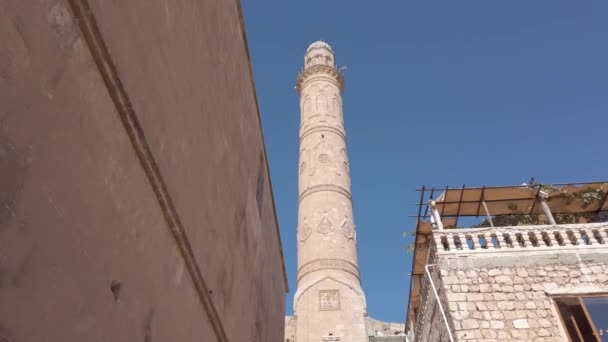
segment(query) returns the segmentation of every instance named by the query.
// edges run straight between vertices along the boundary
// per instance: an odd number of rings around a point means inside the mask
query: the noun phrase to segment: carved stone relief
[[[336,290],[319,290],[319,310],[340,310],[340,305],[339,290],[335,289]]]
[[[342,223],[340,227],[340,232],[348,239],[353,239],[354,237],[354,229],[353,224],[349,217],[345,215]]]
[[[298,230],[298,239],[301,243],[302,242],[306,241],[311,234],[312,233],[312,229],[308,223],[306,217],[304,217],[303,221]]]
[[[328,154],[324,153],[323,153],[318,156],[318,161],[321,163],[326,163],[330,162],[331,158]]]
[[[317,228],[318,232],[322,234],[328,234],[334,231],[334,225],[333,223],[329,217],[327,210],[326,212],[323,212],[322,217]]]

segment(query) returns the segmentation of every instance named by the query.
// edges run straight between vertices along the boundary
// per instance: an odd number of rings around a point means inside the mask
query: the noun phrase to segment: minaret
[[[343,76],[336,66],[333,51],[328,44],[318,41],[309,46],[305,55],[304,68],[298,76],[297,87],[300,97],[301,119],[300,138],[298,236],[298,260],[297,289],[294,300],[294,314],[296,321],[296,342],[317,342],[328,341],[361,342],[368,341],[365,324],[366,310],[365,296],[361,288],[357,257],[356,238],[351,196],[351,189],[342,106]]]

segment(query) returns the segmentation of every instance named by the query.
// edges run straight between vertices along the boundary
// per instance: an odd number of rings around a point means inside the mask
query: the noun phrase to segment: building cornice
[[[304,83],[311,77],[315,75],[322,74],[329,76],[335,79],[337,82],[338,87],[341,93],[343,92],[344,88],[344,78],[342,73],[337,69],[331,66],[325,65],[320,64],[309,67],[305,69],[299,73],[296,85],[297,90],[300,95],[303,88]]]

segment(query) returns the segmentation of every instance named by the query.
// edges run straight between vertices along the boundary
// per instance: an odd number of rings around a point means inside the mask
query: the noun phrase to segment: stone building
[[[304,57],[304,68],[298,76],[297,87],[300,97],[301,120],[300,135],[298,237],[298,257],[297,288],[294,299],[294,316],[286,318],[285,341],[310,342],[330,341],[359,342],[369,341],[370,336],[391,335],[402,335],[403,325],[392,325],[372,320],[367,317],[366,299],[361,284],[357,258],[356,235],[351,197],[351,186],[342,106],[343,76],[337,68],[333,51],[328,44],[318,41],[309,46]]]
[[[122,342],[199,341],[263,342],[282,341],[284,334],[284,298],[287,289],[279,232],[239,0],[119,1],[91,0],[55,0],[33,1],[7,0],[0,3],[0,277],[0,341],[105,341]]]
[[[543,187],[526,185],[513,187],[447,189],[436,199],[425,205],[423,188],[415,243],[409,306],[406,330],[419,341],[604,341],[608,334],[608,222],[586,223],[591,216],[598,222],[608,207],[606,200],[607,183],[588,183],[580,186],[564,185],[546,192]],[[489,227],[449,229],[458,226],[457,220],[465,216],[475,216],[486,213]],[[528,225],[493,226],[493,220],[500,221],[502,216],[525,221]],[[559,219],[577,218],[577,224],[558,224]],[[524,217],[536,217],[540,220],[525,220]]]

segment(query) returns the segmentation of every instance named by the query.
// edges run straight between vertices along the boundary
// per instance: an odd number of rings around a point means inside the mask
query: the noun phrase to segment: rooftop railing
[[[433,230],[433,238],[439,255],[462,253],[481,253],[512,252],[522,250],[530,251],[535,250],[558,250],[588,248],[608,248],[608,223],[567,224],[561,225],[526,226],[479,228],[440,230]]]

